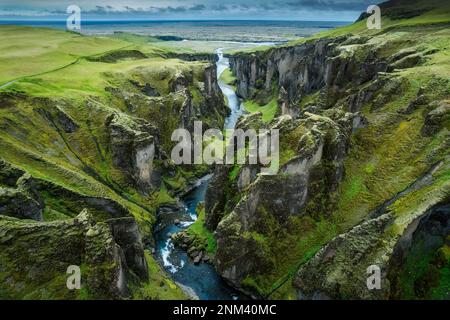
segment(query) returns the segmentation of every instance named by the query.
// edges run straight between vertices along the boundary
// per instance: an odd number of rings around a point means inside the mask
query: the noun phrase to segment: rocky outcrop
[[[429,109],[431,109],[426,116],[424,125],[421,132],[425,135],[430,136],[436,133],[441,129],[442,125],[446,126],[449,131],[450,129],[450,103],[443,101],[436,101],[430,105]]]
[[[184,101],[181,107],[180,112],[181,127],[193,132],[194,124],[195,121],[202,121],[204,130],[211,128],[219,128],[223,127],[225,117],[229,114],[230,110],[225,104],[223,95],[218,84],[216,64],[207,64],[203,70],[199,78],[194,80],[194,75],[189,72],[178,72],[170,82],[170,87],[173,92],[177,92],[183,95]]]
[[[304,96],[318,90],[325,90],[338,91],[343,89],[347,84],[352,83],[358,85],[373,79],[378,73],[387,70],[387,62],[377,58],[375,54],[367,54],[358,61],[351,52],[350,45],[345,44],[347,37],[323,39],[308,41],[299,45],[273,49],[259,53],[239,54],[231,57],[230,61],[233,73],[238,79],[237,93],[244,99],[252,99],[258,96],[271,96],[274,82],[280,93],[278,102],[283,114],[297,115],[298,111],[295,106],[301,101]],[[326,103],[329,107],[334,101],[327,101]]]
[[[298,299],[380,299],[399,298],[399,292],[402,285],[397,278],[398,274],[405,262],[406,257],[410,249],[419,238],[431,237],[430,243],[436,250],[443,243],[450,232],[450,213],[447,200],[436,204],[430,203],[422,210],[404,220],[397,219],[388,212],[380,216],[362,223],[332,240],[299,270],[293,282],[298,291]],[[373,273],[366,272],[370,266],[377,266],[380,271],[380,287],[374,289],[367,286],[368,277]],[[399,234],[392,231],[394,226],[404,225]],[[436,245],[436,240],[440,238],[444,240],[438,240],[439,245]],[[428,232],[423,228],[429,228]]]
[[[28,173],[2,160],[0,164],[0,175],[8,185],[0,188],[1,197],[0,222],[0,245],[2,249],[0,275],[6,277],[2,293],[7,292],[9,297],[24,297],[30,293],[36,298],[46,299],[45,292],[40,292],[39,286],[46,284],[53,290],[48,297],[56,298],[55,292],[61,292],[61,298],[75,299],[78,293],[67,290],[64,279],[67,267],[71,265],[82,267],[82,283],[86,292],[96,298],[122,298],[130,295],[128,281],[148,281],[148,270],[140,231],[136,221],[127,209],[111,199],[82,195],[41,179],[34,178]],[[68,219],[55,222],[43,222],[43,212],[47,201],[51,207],[51,211],[57,212]],[[72,214],[81,208],[88,208],[78,215]]]
[[[207,252],[207,244],[199,238],[191,234],[187,231],[183,231],[173,234],[171,237],[174,245],[186,251],[189,257],[193,262],[193,263],[197,265],[203,262],[207,263],[211,262],[211,259]]]
[[[219,222],[223,218],[226,200],[226,195],[223,191],[223,186],[228,182],[229,174],[231,170],[231,166],[218,166],[216,169],[212,178],[208,185],[205,197],[205,224],[208,229],[212,231],[215,230]]]
[[[366,270],[369,266],[374,265],[379,266],[382,261],[372,261],[369,257],[377,247],[382,244],[382,236],[393,218],[390,214],[386,214],[366,222],[354,228],[347,233],[339,236],[331,241],[323,248],[309,261],[305,265],[301,267],[293,282],[294,286],[298,289],[298,298],[319,300],[328,299],[380,299],[388,297],[389,291],[386,285],[382,286],[383,290],[369,290],[366,283],[368,276]]]
[[[256,165],[245,165],[241,170],[238,177],[237,183],[237,187],[239,192],[244,192],[249,185],[251,185],[257,178],[259,172],[260,174],[260,168]]]
[[[204,61],[215,62],[217,58],[218,57],[214,54],[191,53],[190,53],[170,53],[166,56],[169,58],[174,58],[186,61]]]
[[[280,128],[280,169],[278,175],[264,176],[246,166],[228,169],[218,168],[206,196],[206,219],[208,228],[215,231],[217,242],[215,264],[218,271],[233,286],[257,296],[270,296],[282,280],[281,268],[286,274],[304,260],[309,259],[314,246],[324,248],[302,268],[295,280],[299,298],[390,298],[389,285],[385,291],[367,292],[365,284],[368,262],[380,263],[384,279],[397,242],[404,237],[403,228],[423,215],[411,211],[400,219],[387,209],[407,194],[420,191],[437,172],[430,173],[427,182],[413,183],[420,173],[413,167],[419,163],[428,167],[442,160],[447,154],[444,150],[448,142],[448,121],[446,103],[448,81],[431,74],[428,82],[421,78],[412,80],[399,70],[415,68],[418,74],[438,49],[421,47],[412,35],[400,45],[388,31],[387,37],[350,35],[309,40],[295,44],[258,51],[238,53],[230,57],[232,71],[237,79],[237,91],[241,98],[265,105],[276,98],[278,107],[275,119],[268,124],[262,123],[260,114],[256,112],[241,119],[239,125],[243,128]],[[404,141],[401,147],[396,143],[407,136],[419,140],[422,147],[416,147],[416,142]],[[296,247],[310,241],[314,242],[297,256]],[[414,204],[423,213],[423,203],[413,198]],[[286,262],[285,255],[295,257],[297,265],[292,261]],[[403,167],[397,166],[399,157],[393,151],[401,154]],[[398,227],[402,231],[391,237],[390,232]],[[340,230],[341,220],[348,224],[345,230]],[[400,191],[410,183],[410,190],[404,193]],[[327,231],[321,233],[322,223],[327,224]],[[311,235],[315,240],[303,237],[302,233]],[[391,177],[381,176],[389,170]],[[387,186],[384,191],[382,185],[386,178]],[[352,198],[358,198],[358,203],[351,203]],[[369,157],[374,150],[381,153]],[[384,158],[388,149],[391,158]],[[419,162],[415,161],[417,154],[421,154]],[[377,182],[371,180],[372,175],[377,176]],[[216,195],[221,188],[224,196]],[[375,188],[378,195],[371,196]],[[364,166],[358,162],[364,158]],[[398,172],[390,171],[395,166]],[[406,168],[409,174],[401,173]]]
[[[327,117],[307,114],[305,119],[295,120],[290,118],[279,122],[282,132],[287,135],[294,130],[301,130],[305,133],[298,140],[294,150],[297,155],[281,167],[278,175],[257,175],[258,168],[244,167],[240,172],[238,180],[239,193],[246,189],[242,198],[229,215],[222,219],[215,230],[217,242],[215,265],[222,276],[235,287],[242,288],[242,284],[246,277],[263,273],[274,267],[273,260],[274,254],[269,243],[277,237],[276,225],[284,229],[289,223],[290,216],[314,215],[318,211],[327,209],[326,204],[331,202],[323,195],[331,195],[336,189],[343,177],[343,163],[352,126],[352,118],[348,113],[336,122]],[[214,185],[223,186],[224,182],[214,183],[214,178],[219,180],[222,175],[215,175],[207,194],[207,208],[206,221],[210,221],[209,227],[213,228],[223,209],[224,200],[215,198]],[[318,202],[316,196],[324,197]],[[228,180],[228,174],[223,176]]]
[[[38,221],[40,226],[53,226],[47,233],[40,235],[41,229],[33,227],[27,236],[14,242],[24,253],[32,249],[34,261],[23,261],[24,274],[43,260],[58,263],[55,259],[66,259],[62,248],[67,249],[67,261],[93,271],[92,277],[84,279],[93,299],[135,296],[158,298],[166,297],[178,290],[157,265],[153,265],[153,275],[149,280],[146,260],[154,263],[154,258],[148,254],[144,255],[143,241],[152,248],[154,244],[153,231],[158,206],[164,197],[158,197],[163,171],[168,182],[166,186],[170,197],[175,189],[180,193],[190,182],[205,172],[208,168],[180,168],[172,164],[166,155],[173,145],[170,139],[173,130],[184,127],[191,128],[195,120],[203,121],[205,130],[209,127],[223,128],[224,118],[229,112],[217,83],[217,71],[209,55],[179,57],[187,60],[204,61],[191,63],[174,59],[166,62],[157,49],[151,59],[136,50],[116,50],[90,59],[91,63],[104,66],[106,72],[94,75],[100,80],[88,88],[80,83],[52,95],[53,80],[45,81],[38,87],[49,91],[45,94],[34,94],[25,90],[2,92],[0,99],[4,114],[1,118],[1,155],[8,163],[0,161],[0,219],[18,218],[13,224],[31,224],[30,218]],[[26,283],[5,269],[7,259],[1,258],[0,279],[20,291],[15,294],[0,289],[2,298],[24,298],[35,289],[34,282]],[[66,228],[66,222],[70,223],[84,207],[92,216],[92,227],[75,235],[75,228]],[[60,286],[48,286],[46,281],[38,289],[44,294],[35,297],[59,298]],[[72,246],[66,245],[66,237],[73,237],[67,242],[80,241],[76,258],[72,256]],[[132,68],[120,68],[121,61],[142,59],[142,64],[135,60]],[[59,269],[57,274],[63,290],[65,270]],[[45,251],[45,244],[51,249],[59,250],[55,258]],[[62,298],[78,298],[77,292],[71,294],[64,291]],[[85,298],[86,290],[82,289],[78,296]],[[26,170],[34,177],[25,178]],[[27,248],[28,241],[37,241]],[[3,271],[8,272],[8,277],[4,277]],[[58,246],[58,235],[62,238]],[[132,283],[131,291],[126,287]]]
[[[160,178],[160,174],[154,167],[154,160],[158,158],[158,133],[155,127],[154,127],[144,120],[130,117],[125,115],[113,114],[106,121],[106,125],[109,129],[110,141],[110,145],[112,153],[113,163],[117,168],[124,170],[141,191],[146,192],[159,186]]]
[[[22,219],[29,219],[39,221],[43,221],[43,211],[45,204],[37,189],[36,182],[30,175],[14,168],[2,161],[4,166],[1,170],[2,174],[11,175],[11,184],[13,184],[13,180],[22,174],[15,182],[16,187],[0,187],[0,215],[4,215]],[[14,175],[14,170],[17,174],[18,175]]]
[[[223,128],[225,119],[230,113],[230,109],[226,106],[224,97],[219,87],[217,76],[217,69],[215,64],[210,64],[204,69],[203,74],[202,81],[197,84],[200,92],[205,99],[203,103],[200,103],[199,114],[200,115],[197,119],[205,123],[204,129],[211,128]]]
[[[43,207],[41,203],[28,193],[24,190],[7,188],[0,188],[0,214],[3,215],[14,217],[22,219],[30,219],[38,221],[42,221],[42,215]]]
[[[441,298],[446,299],[450,298],[450,293],[448,290],[448,281],[445,277],[445,273],[450,269],[450,204],[448,200],[437,204],[431,208],[413,224],[411,224],[404,236],[397,242],[395,247],[387,269],[387,278],[389,285],[390,292],[389,299],[406,299],[411,298],[411,292],[419,299],[436,299],[433,293],[440,291]],[[413,263],[421,260],[421,264]]]
[[[153,137],[155,144],[155,157],[159,160],[167,160],[166,155],[170,153],[175,143],[170,139],[174,130],[183,128],[193,133],[194,121],[202,121],[204,130],[223,127],[225,117],[229,114],[229,109],[225,104],[223,96],[218,84],[216,64],[205,62],[190,63],[172,60],[173,66],[156,71],[154,68],[138,67],[130,71],[131,75],[125,79],[123,74],[115,74],[115,82],[121,86],[112,85],[105,88],[115,104],[125,106],[126,111],[109,117],[105,122],[111,138],[109,142],[113,156],[114,163],[118,169],[125,170],[124,183],[131,178],[144,193],[157,189],[159,176],[163,169],[160,165],[140,169],[136,167],[139,161],[134,160],[133,149],[142,148],[145,162],[150,159],[153,152],[149,136]],[[120,154],[131,154],[128,158],[120,159]],[[158,128],[157,132],[153,130],[147,130],[149,126]],[[132,141],[139,141],[139,146],[132,146]],[[146,172],[150,173],[150,182],[148,181]],[[128,168],[123,164],[129,162]],[[138,131],[145,134],[136,134]]]
[[[55,298],[55,292],[59,294],[58,298],[73,299],[78,297],[81,291],[67,289],[66,280],[69,276],[66,271],[70,265],[81,267],[81,283],[84,294],[94,297],[106,299],[123,298],[129,295],[127,284],[134,267],[126,256],[130,249],[123,248],[118,244],[125,240],[124,233],[117,230],[117,225],[111,229],[106,223],[95,223],[91,214],[85,210],[75,218],[70,220],[46,223],[30,222],[0,216],[0,255],[2,263],[0,273],[3,280],[0,284],[3,298],[25,297],[45,299],[51,297]],[[134,244],[142,248],[142,243],[134,237]],[[134,234],[136,230],[128,228],[127,234]],[[141,252],[139,258],[144,259]],[[43,290],[44,287],[53,291]]]
[[[138,225],[133,217],[127,217],[123,218],[107,220],[109,225],[115,242],[119,245],[124,257],[122,260],[122,264],[133,273],[138,276],[139,279],[144,280],[148,279],[148,269],[144,254],[144,249]]]
[[[160,94],[156,88],[152,87],[149,83],[141,84],[138,82],[131,80],[130,79],[130,83],[134,85],[137,88],[144,94],[149,97],[159,97],[160,95]]]

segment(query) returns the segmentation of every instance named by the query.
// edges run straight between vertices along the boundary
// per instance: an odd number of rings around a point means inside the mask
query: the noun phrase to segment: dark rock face
[[[158,134],[156,129],[144,120],[129,118],[123,115],[113,114],[107,119],[106,124],[109,129],[110,135],[110,142],[113,160],[114,165],[125,171],[128,175],[143,192],[147,192],[159,186],[159,175],[154,169],[153,161],[158,157]]]
[[[388,68],[388,71],[392,71],[396,69],[404,69],[413,67],[423,63],[425,59],[421,53],[415,53],[415,52],[410,54],[410,52],[401,52],[396,56],[392,57],[390,61],[391,63]]]
[[[209,183],[208,186],[205,198],[205,223],[206,227],[210,230],[215,230],[218,224],[222,218],[224,213],[225,201],[226,201],[224,192],[223,191],[223,186],[227,183],[229,175],[231,168],[230,166],[218,166],[215,171],[213,177]]]
[[[23,190],[7,188],[0,188],[0,214],[3,215],[14,217],[22,219],[30,219],[38,221],[42,221],[42,214],[43,208],[40,203],[25,191]]]
[[[240,192],[242,192],[252,183],[256,180],[259,172],[260,172],[260,168],[256,165],[245,165],[241,170],[239,174],[237,183],[237,187]]]
[[[450,205],[447,200],[432,207],[421,220],[416,229],[411,232],[397,243],[390,261],[387,277],[390,283],[390,299],[405,299],[409,298],[406,292],[408,285],[404,283],[405,274],[408,279],[412,279],[412,288],[416,296],[421,299],[431,299],[430,294],[433,288],[439,286],[439,282],[444,283],[440,270],[446,268],[450,268],[450,260],[447,251],[450,246]],[[411,262],[421,258],[421,256],[431,256],[427,266],[425,259],[420,266]],[[447,289],[444,299],[450,297],[450,293]],[[403,268],[406,264],[407,269]]]
[[[447,129],[449,129],[450,117],[450,104],[443,101],[439,102],[435,102],[430,105],[431,110],[426,116],[424,125],[422,129],[422,133],[427,136],[430,136],[438,132],[441,128],[443,124],[447,123]]]
[[[15,167],[1,159],[0,160],[0,177],[3,184],[9,187],[15,187],[18,180],[21,177],[25,174],[25,171],[19,169]]]
[[[56,114],[56,121],[63,130],[67,133],[74,133],[79,127],[73,119],[66,113],[60,108],[58,106]]]
[[[176,216],[178,216],[181,212],[185,212],[186,215],[185,218],[188,219],[188,215],[184,206],[179,202],[174,202],[176,203],[171,203],[160,205],[157,210],[158,223],[155,227],[155,232],[159,232],[161,230],[172,224]]]
[[[45,205],[37,189],[35,180],[28,174],[24,173],[16,182],[16,188],[5,187],[0,188],[0,215],[4,215],[22,219],[30,219],[42,222],[43,216],[42,216]],[[14,169],[10,166],[4,170],[0,170],[4,173],[12,175],[11,182],[12,184],[13,178],[18,177],[13,175]],[[18,173],[21,172],[17,170]]]
[[[276,237],[274,225],[285,227],[289,224],[289,217],[309,215],[320,209],[317,203],[323,203],[327,200],[316,201],[315,196],[330,194],[336,189],[343,177],[343,161],[347,150],[348,140],[352,127],[352,117],[348,114],[335,122],[329,118],[311,114],[305,119],[297,120],[287,119],[279,122],[282,130],[294,130],[301,127],[305,132],[298,142],[297,155],[280,168],[279,174],[270,176],[258,175],[258,171],[250,167],[241,170],[238,182],[242,190],[246,189],[243,197],[229,215],[223,218],[223,199],[217,196],[217,189],[225,183],[220,179],[228,179],[228,173],[218,172],[212,182],[206,198],[207,208],[206,215],[209,227],[214,230],[214,222],[221,219],[215,231],[217,242],[217,250],[215,262],[216,268],[224,278],[238,288],[242,288],[242,283],[247,276],[261,274],[274,267],[273,254],[268,244],[250,235],[259,234],[263,237]]]
[[[378,264],[374,262],[367,261],[368,257],[381,243],[382,235],[392,219],[392,215],[386,214],[374,219],[366,222],[354,228],[347,233],[339,236],[331,241],[323,248],[309,261],[305,265],[301,267],[293,282],[294,286],[298,289],[298,298],[303,299],[378,299],[387,298],[389,291],[388,286],[382,285],[383,290],[368,290],[366,283],[367,279],[367,274],[365,269],[372,264]]]
[[[148,279],[148,268],[144,256],[144,249],[140,233],[136,221],[131,217],[127,218],[113,219],[108,221],[111,228],[114,239],[122,251],[125,259],[121,262],[141,279]]]
[[[262,118],[262,114],[261,112],[257,112],[247,115],[241,116],[236,124],[236,129],[241,129],[245,131],[251,129],[257,130],[261,129],[266,128],[266,125],[263,123]]]
[[[299,270],[292,284],[298,289],[298,299],[387,299],[392,298],[397,299],[401,298],[402,283],[399,282],[398,275],[401,271],[412,246],[420,241],[419,247],[429,250],[436,250],[441,246],[450,232],[448,199],[436,204],[432,202],[415,217],[410,217],[405,221],[401,221],[407,225],[399,235],[394,235],[390,230],[396,218],[389,213],[385,213],[377,217],[364,222],[332,240]],[[377,265],[381,270],[381,288],[374,290],[367,289],[367,268],[372,265]]]
[[[41,106],[37,110],[40,114],[50,122],[58,131],[68,133],[72,133],[76,132],[79,128],[79,126],[71,116],[65,111],[63,106],[57,104],[49,99],[43,98],[33,98],[37,102],[36,104]],[[61,103],[65,103],[63,100]]]
[[[340,46],[348,39],[345,37],[330,39],[322,39],[315,41],[311,41],[295,46],[284,48],[276,48],[263,53],[241,54],[231,57],[230,61],[233,72],[238,78],[238,94],[245,99],[254,98],[254,93],[261,82],[264,84],[262,90],[269,96],[272,89],[272,83],[275,82],[280,90],[279,105],[283,114],[297,115],[294,107],[304,95],[322,89],[336,90],[351,82],[357,85],[373,79],[379,72],[387,70],[387,63],[376,58],[374,54],[369,54],[365,56],[363,61],[355,61],[354,57],[345,53],[345,49]]]
[[[136,236],[136,229],[117,224],[113,226],[113,232],[107,224],[95,223],[92,217],[87,211],[83,211],[80,215],[73,219],[64,221],[45,223],[28,222],[6,217],[0,217],[0,241],[2,266],[1,271],[6,278],[0,285],[5,297],[21,297],[25,293],[21,291],[26,289],[32,297],[45,299],[45,293],[38,289],[43,285],[51,286],[61,294],[61,298],[76,298],[77,291],[69,291],[66,286],[66,270],[70,265],[85,266],[82,270],[81,277],[82,285],[92,297],[108,299],[128,297],[127,278],[130,271],[135,271],[138,264],[133,265],[131,261],[136,261],[137,256],[144,262],[142,252],[135,251],[135,256],[130,260],[130,247],[122,248],[118,243],[126,242],[142,248],[142,244]],[[146,270],[146,266],[139,265],[139,269]]]

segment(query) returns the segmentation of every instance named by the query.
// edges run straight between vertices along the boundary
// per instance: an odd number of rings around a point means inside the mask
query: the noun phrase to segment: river
[[[189,227],[197,219],[196,210],[198,203],[204,201],[207,187],[212,175],[208,175],[198,181],[197,185],[198,186],[181,199],[185,209],[178,212],[173,213],[165,219],[164,227],[155,234],[157,256],[159,261],[177,284],[187,293],[192,297],[203,300],[235,300],[241,298],[241,295],[225,283],[217,273],[212,265],[204,263],[196,265],[188,258],[187,254],[184,250],[174,247],[171,239],[171,235]],[[234,128],[239,117],[243,111],[242,105],[233,88],[220,80],[220,75],[230,66],[228,58],[224,57],[222,50],[217,50],[218,59],[216,63],[220,89],[227,98],[231,112],[225,122],[225,129],[230,129]],[[175,220],[182,221],[177,226]]]

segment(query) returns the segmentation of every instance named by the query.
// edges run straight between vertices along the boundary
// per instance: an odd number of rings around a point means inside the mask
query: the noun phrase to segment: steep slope
[[[183,297],[181,291],[166,277],[147,250],[151,251],[153,246],[152,231],[157,209],[161,204],[174,201],[171,196],[185,188],[208,169],[204,167],[181,168],[173,165],[168,156],[174,143],[170,141],[172,130],[182,127],[192,129],[194,120],[201,120],[208,126],[222,126],[228,111],[217,83],[215,65],[208,61],[197,61],[206,57],[188,56],[190,62],[169,57],[172,53],[144,44],[108,38],[87,37],[63,31],[17,27],[0,27],[0,33],[9,39],[0,59],[4,84],[0,88],[0,174],[1,200],[0,215],[13,217],[2,221],[2,228],[7,236],[2,238],[0,246],[15,249],[13,253],[4,252],[1,256],[1,273],[0,296],[4,298],[81,298],[67,291],[64,280],[54,284],[50,279],[59,271],[58,281],[66,277],[64,265],[82,264],[83,274],[89,275],[97,272],[95,264],[90,263],[90,228],[73,233],[69,226],[85,207],[88,211],[94,224],[92,228],[100,228],[95,250],[107,254],[100,264],[110,271],[99,278],[89,276],[83,284],[82,297],[97,298],[111,298],[130,297],[159,299]],[[37,260],[56,265],[46,276],[29,278],[26,259],[27,251],[20,250],[24,243],[37,239],[35,254]],[[67,235],[67,242],[73,243],[70,258],[63,253],[47,254],[46,242],[49,248],[59,245],[57,234]],[[28,235],[24,238],[9,235],[15,231]],[[36,63],[28,63],[37,52]],[[44,292],[46,282],[52,289]],[[95,279],[96,283],[91,285],[89,279]],[[34,219],[34,223],[21,219]],[[102,291],[96,287],[110,288]]]
[[[278,116],[272,121],[258,121],[259,114],[252,114],[247,122],[281,130],[280,153],[280,173],[275,176],[259,176],[257,167],[241,166],[217,169],[206,200],[206,224],[217,238],[216,268],[233,285],[255,296],[277,298],[400,298],[415,291],[404,280],[404,269],[414,258],[415,239],[436,210],[441,213],[442,225],[436,228],[435,243],[424,248],[430,266],[416,272],[419,278],[430,272],[436,280],[427,288],[417,283],[425,293],[412,295],[418,298],[436,297],[448,298],[444,288],[448,286],[446,256],[433,265],[433,257],[437,251],[444,252],[448,233],[449,163],[450,62],[449,57],[450,3],[446,1],[391,1],[381,5],[383,18],[383,30],[367,30],[364,18],[352,25],[281,47],[262,51],[238,53],[230,57],[239,95],[244,99],[263,106],[276,98]],[[366,286],[367,267],[378,264],[382,271],[383,290],[369,291]],[[213,191],[219,188],[226,191],[222,196]]]

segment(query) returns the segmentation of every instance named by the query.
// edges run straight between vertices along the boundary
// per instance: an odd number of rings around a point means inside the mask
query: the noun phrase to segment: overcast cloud
[[[64,18],[67,6],[73,4],[79,5],[85,18],[94,19],[199,19],[249,19],[316,20],[350,21],[355,19],[371,4],[375,4],[379,1],[369,0],[279,0],[275,1],[261,0],[232,0],[228,1],[212,0],[177,0],[159,1],[137,0],[43,0],[39,1],[31,0],[1,0],[0,7],[0,19],[38,18],[43,19],[49,18],[58,19]]]

